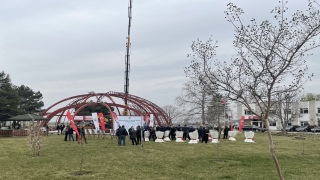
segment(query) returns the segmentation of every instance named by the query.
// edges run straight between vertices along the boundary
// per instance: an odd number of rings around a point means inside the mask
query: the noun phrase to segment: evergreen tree
[[[14,88],[17,92],[19,96],[19,114],[27,114],[25,113],[32,114],[38,114],[42,111],[41,109],[44,105],[43,101],[42,100],[42,95],[39,90],[36,92],[27,86],[23,85],[19,86],[14,86]]]
[[[8,118],[18,115],[18,110],[19,98],[18,94],[13,87],[9,74],[7,74],[3,71],[1,71],[0,74],[0,120],[8,120]]]

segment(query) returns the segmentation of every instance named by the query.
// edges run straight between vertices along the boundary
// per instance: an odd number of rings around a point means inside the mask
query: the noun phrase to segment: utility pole
[[[130,33],[131,24],[132,14],[132,0],[129,0],[128,13],[128,20],[129,18],[128,27],[128,33],[126,47],[125,65],[125,78],[124,93],[126,94],[125,101],[125,107],[129,106],[128,105],[127,97],[129,93],[129,83],[130,65],[130,54],[131,50]],[[124,108],[123,115],[128,115],[128,111],[127,108]]]

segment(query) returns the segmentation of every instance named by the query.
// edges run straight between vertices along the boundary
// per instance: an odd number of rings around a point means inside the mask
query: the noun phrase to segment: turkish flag
[[[111,111],[112,120],[116,122],[119,127],[120,125],[120,124],[116,113],[112,112]]]
[[[105,126],[103,113],[98,113],[99,118],[100,122],[101,129],[104,131],[105,130]]]
[[[70,122],[71,125],[74,131],[75,131],[78,138],[79,143],[80,142],[80,138],[81,139],[77,128],[73,119],[69,110],[67,112],[67,117]]]
[[[113,112],[111,112],[112,118],[112,119],[118,123],[119,122],[118,119],[117,114]]]
[[[148,114],[147,114],[145,115],[144,116],[144,121],[146,122],[150,122],[150,120]]]

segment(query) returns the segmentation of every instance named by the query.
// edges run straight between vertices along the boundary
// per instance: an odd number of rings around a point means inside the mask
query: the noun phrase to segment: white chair
[[[164,139],[162,140],[166,141],[170,141],[169,135],[170,133],[170,131],[168,130],[164,132]]]
[[[243,141],[246,142],[254,143],[254,132],[252,131],[247,131],[249,132],[245,132],[245,136],[247,138]]]
[[[176,142],[185,142],[182,140],[183,136],[183,131],[176,131]]]
[[[189,134],[189,135],[191,139],[189,142],[189,144],[197,144],[198,143],[197,139],[198,133],[196,132],[192,132],[190,133]]]
[[[209,130],[209,135],[208,140],[211,142],[212,139],[211,134],[214,130]]]
[[[210,142],[213,143],[219,143],[218,136],[219,138],[219,134],[218,131],[213,130],[211,131],[210,132],[211,138],[212,138]]]
[[[144,142],[149,141],[150,132],[148,131],[144,131],[145,140],[146,141]]]
[[[164,142],[162,138],[163,138],[164,132],[158,131],[156,131],[156,135],[157,139],[156,138],[155,142],[159,142],[160,143]]]
[[[238,131],[229,131],[228,135],[229,133],[229,140],[232,141],[236,141],[235,137]]]
[[[195,130],[194,133],[196,133],[196,141],[199,142],[199,137],[198,130]],[[190,136],[190,138],[191,138],[191,137]]]

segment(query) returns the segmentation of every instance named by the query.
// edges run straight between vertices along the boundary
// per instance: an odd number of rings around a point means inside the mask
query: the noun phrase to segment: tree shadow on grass
[[[89,171],[75,171],[77,172],[72,172],[71,175],[76,176],[80,176],[92,173]]]

